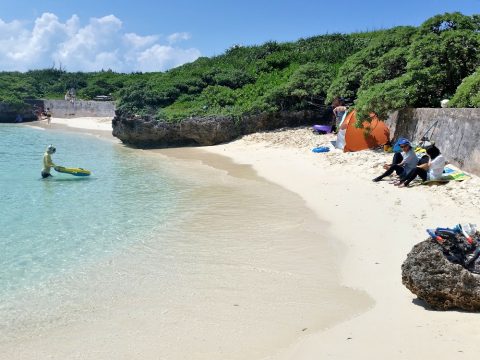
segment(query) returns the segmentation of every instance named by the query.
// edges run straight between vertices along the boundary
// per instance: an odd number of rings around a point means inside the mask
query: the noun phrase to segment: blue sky
[[[418,25],[431,16],[447,12],[459,11],[468,16],[480,12],[480,0],[414,0],[393,1],[383,0],[345,1],[301,0],[291,1],[256,0],[231,1],[209,0],[198,1],[108,0],[14,0],[0,2],[0,70],[26,70],[60,65],[69,71],[93,71],[110,68],[116,71],[162,71],[203,56],[219,55],[234,44],[247,45],[260,44],[270,40],[282,41],[292,41],[303,37],[336,32],[346,33],[387,28],[399,25]]]

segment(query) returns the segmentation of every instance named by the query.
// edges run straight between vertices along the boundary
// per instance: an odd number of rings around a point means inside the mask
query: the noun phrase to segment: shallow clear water
[[[228,170],[209,167],[196,159],[180,160],[145,151],[135,150],[89,136],[6,125],[0,127],[0,294],[0,352],[8,359],[196,359],[256,359],[270,355],[308,332],[328,326],[359,311],[348,299],[366,298],[358,292],[340,287],[334,271],[335,259],[325,237],[325,224],[319,221],[296,195],[253,176],[232,175]],[[53,173],[55,177],[43,181],[40,176],[43,151],[50,142],[58,148],[52,160],[59,165],[87,168],[94,174],[87,178]]]
[[[68,272],[78,266],[82,266],[100,257],[107,256],[125,246],[141,239],[161,222],[166,222],[175,211],[175,206],[181,192],[176,191],[179,182],[163,171],[158,160],[139,156],[134,151],[88,136],[58,132],[37,130],[32,128],[6,125],[0,127],[0,249],[0,303],[3,297],[21,289],[39,285],[62,272]],[[57,151],[52,160],[58,165],[87,168],[94,173],[89,177],[78,177],[66,174],[56,173],[52,168],[52,178],[42,179],[40,175],[43,152],[48,144],[55,144]],[[150,216],[141,209],[147,209],[156,216]]]

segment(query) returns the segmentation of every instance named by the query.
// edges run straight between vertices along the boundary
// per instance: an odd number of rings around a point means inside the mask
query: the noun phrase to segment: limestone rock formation
[[[195,117],[183,120],[177,123],[159,121],[149,117],[134,116],[117,111],[112,123],[113,129],[113,135],[120,139],[124,143],[138,147],[164,147],[198,145],[204,146],[217,144],[230,141],[242,135],[260,131],[271,130],[286,127],[292,127],[311,124],[315,121],[319,121],[323,115],[313,111],[289,112],[282,112],[271,114],[264,113],[255,115],[246,116],[236,119],[227,116],[207,117]]]
[[[441,246],[435,240],[429,239],[414,246],[402,266],[402,282],[407,288],[434,309],[440,310],[455,309],[461,309],[469,311],[480,311],[480,276],[469,271],[462,266],[449,261],[443,253]]]

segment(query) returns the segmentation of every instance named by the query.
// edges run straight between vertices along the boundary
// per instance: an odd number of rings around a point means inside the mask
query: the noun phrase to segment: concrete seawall
[[[450,163],[460,167],[464,170],[480,176],[480,108],[463,108],[459,109],[441,108],[419,108],[415,109],[411,108],[398,111],[392,114],[386,122],[390,128],[393,138],[404,137],[418,143],[424,135],[434,142]]]
[[[17,107],[0,102],[0,123],[11,123],[15,122],[17,116],[20,115],[23,122],[36,121],[37,117],[35,114],[35,109],[45,109],[50,108],[53,116],[63,118],[86,117],[115,117],[115,103],[112,101],[77,101],[73,102],[62,100],[52,100],[30,99],[26,101],[27,106],[21,106]]]
[[[44,108],[50,108],[53,116],[62,118],[81,117],[115,117],[115,105],[113,101],[77,101],[73,102],[62,100],[43,100]]]

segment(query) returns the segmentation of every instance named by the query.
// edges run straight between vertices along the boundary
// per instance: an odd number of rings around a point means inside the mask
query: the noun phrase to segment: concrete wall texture
[[[17,110],[16,108],[4,103],[0,103],[0,123],[11,123],[15,122],[17,115],[22,115],[22,121],[33,121],[37,119],[33,112],[29,109],[21,110]]]
[[[421,138],[426,135],[430,140],[434,142],[449,162],[459,167],[468,172],[480,175],[480,108],[464,108],[460,109],[440,108],[418,108],[416,109],[404,109],[393,113],[386,122],[390,128],[392,137],[396,139],[400,137],[405,137],[416,143],[420,142]]]
[[[86,117],[114,117],[115,113],[115,105],[113,101],[77,101],[73,102],[62,100],[43,100],[45,109],[50,108],[52,116],[61,118]]]

